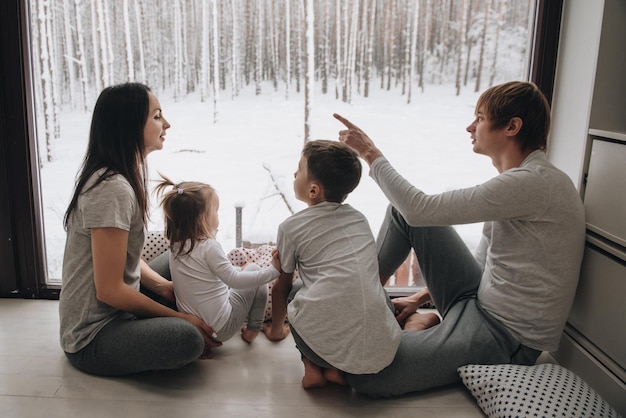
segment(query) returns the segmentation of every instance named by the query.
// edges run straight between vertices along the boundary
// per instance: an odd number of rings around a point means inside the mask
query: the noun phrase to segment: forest
[[[337,100],[350,102],[354,94],[367,97],[372,89],[397,90],[406,102],[432,84],[449,84],[459,95],[462,89],[479,91],[501,80],[528,78],[523,71],[529,61],[536,0],[126,0],[31,0],[30,5],[34,87],[40,132],[45,136],[45,149],[40,158],[42,164],[55,159],[53,143],[60,133],[59,114],[66,110],[90,111],[99,92],[106,86],[127,81],[144,82],[161,95],[166,94],[177,100],[196,93],[200,100],[212,103],[206,110],[217,123],[219,103],[224,97],[235,101],[244,86],[254,86],[255,94],[260,95],[268,88],[288,98],[305,90],[307,111],[313,92],[334,95]]]

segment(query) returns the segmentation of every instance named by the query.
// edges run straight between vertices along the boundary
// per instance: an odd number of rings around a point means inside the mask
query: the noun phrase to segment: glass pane
[[[304,139],[336,138],[341,125],[331,117],[334,112],[342,114],[368,132],[396,168],[414,184],[429,193],[476,185],[497,174],[487,158],[474,154],[465,127],[471,122],[477,97],[486,87],[508,80],[527,79],[535,1],[489,0],[440,1],[414,0],[313,1],[314,79],[312,94],[305,96],[307,15],[304,1],[215,1],[171,0],[165,8],[161,2],[142,0],[105,1],[31,0],[32,36],[46,241],[50,284],[60,283],[65,234],[61,223],[87,143],[91,111],[102,87],[126,81],[146,82],[158,96],[172,128],[168,132],[164,150],[149,155],[150,178],[158,178],[158,171],[175,180],[200,180],[215,186],[221,198],[219,240],[227,251],[237,244],[235,205],[242,205],[242,240],[252,244],[274,242],[278,224],[292,212],[305,207],[294,198],[291,183]],[[388,201],[364,170],[362,182],[346,201],[366,214],[376,236]],[[481,224],[457,227],[471,249],[480,238]],[[161,215],[154,197],[151,230],[162,230]],[[410,274],[407,279],[398,277],[398,284],[414,285],[417,278]]]

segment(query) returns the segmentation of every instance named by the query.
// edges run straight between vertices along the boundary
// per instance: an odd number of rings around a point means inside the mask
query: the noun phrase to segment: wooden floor
[[[261,335],[249,346],[239,338],[233,338],[215,351],[212,360],[199,360],[181,370],[149,373],[127,378],[100,378],[81,373],[69,365],[58,343],[58,302],[42,300],[0,299],[0,417],[88,417],[133,417],[299,417],[427,417],[431,418],[480,417],[484,416],[467,390],[461,384],[426,392],[389,399],[375,400],[356,393],[349,388],[336,386],[306,391],[301,386],[303,368],[291,337],[278,343],[271,343]]]

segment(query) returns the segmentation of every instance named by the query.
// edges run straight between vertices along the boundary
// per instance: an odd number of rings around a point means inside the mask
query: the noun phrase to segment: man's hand
[[[402,325],[408,317],[417,312],[417,309],[427,303],[432,301],[428,288],[423,288],[422,290],[408,297],[401,297],[392,299],[393,304],[397,321]]]
[[[359,155],[362,158],[370,165],[379,157],[383,155],[381,151],[377,148],[369,136],[358,127],[338,114],[332,114],[335,118],[345,125],[349,129],[339,131],[339,140],[354,149]]]

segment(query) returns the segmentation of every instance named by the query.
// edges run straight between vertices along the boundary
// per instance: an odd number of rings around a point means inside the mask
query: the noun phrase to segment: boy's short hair
[[[513,117],[519,117],[522,121],[522,127],[517,136],[522,152],[536,150],[546,150],[548,134],[550,129],[550,108],[546,98],[534,83],[514,81],[494,86],[483,92],[477,102],[476,109],[480,109],[491,123],[493,129],[500,129],[505,127]]]
[[[307,161],[309,179],[318,182],[322,186],[325,198],[328,201],[340,203],[344,201],[348,194],[354,190],[359,183],[361,176],[362,168],[361,163],[356,152],[344,143],[338,141],[324,140],[314,140],[306,143],[303,148],[302,155]]]

